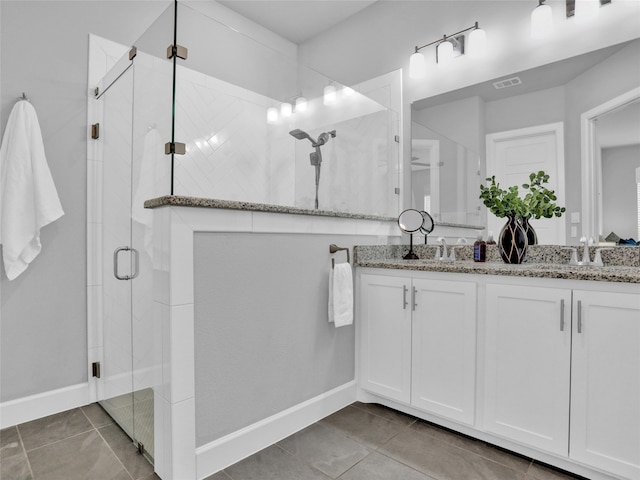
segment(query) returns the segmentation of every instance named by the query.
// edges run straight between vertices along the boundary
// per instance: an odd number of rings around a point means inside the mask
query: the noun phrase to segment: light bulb
[[[284,117],[289,117],[291,116],[293,112],[293,108],[291,104],[287,102],[285,102],[281,104],[280,109],[280,114]]]
[[[348,97],[352,96],[355,92],[351,87],[345,86],[344,88],[343,86],[342,92],[344,97]]]
[[[589,21],[597,16],[599,7],[600,5],[599,0],[576,0],[575,3],[574,15],[576,22],[580,23],[584,23]]]
[[[415,79],[425,78],[427,72],[425,59],[423,54],[416,52],[410,56],[409,77]]]
[[[329,85],[324,88],[324,96],[323,101],[324,105],[332,105],[336,103],[337,101],[337,94],[335,86],[331,85]]]
[[[437,51],[438,63],[441,65],[445,65],[449,63],[453,59],[454,55],[454,49],[453,44],[449,41],[444,41],[437,45]]]
[[[469,34],[469,38],[468,55],[474,58],[479,58],[483,57],[486,53],[486,32],[482,29],[476,28]]]
[[[278,120],[278,109],[274,107],[269,107],[267,110],[267,123],[270,124],[275,124]]]
[[[296,98],[295,103],[295,112],[303,112],[307,110],[307,102],[306,98],[305,98],[301,96],[301,97]]]
[[[534,39],[540,39],[548,37],[552,33],[553,25],[553,19],[551,6],[541,3],[531,12],[531,37]]]

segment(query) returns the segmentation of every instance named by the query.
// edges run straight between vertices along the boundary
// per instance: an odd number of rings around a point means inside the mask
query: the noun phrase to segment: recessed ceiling
[[[349,17],[376,2],[378,0],[341,0],[337,1],[317,0],[218,0],[219,3],[258,24],[294,43],[299,44],[314,37],[340,23]]]

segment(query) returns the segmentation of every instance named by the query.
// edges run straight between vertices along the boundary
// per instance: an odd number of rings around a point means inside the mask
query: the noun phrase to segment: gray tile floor
[[[84,407],[71,410],[5,429],[0,431],[0,480],[160,480],[154,473],[152,465],[138,453],[132,442],[97,403]]]
[[[473,439],[465,437],[379,405],[355,403],[299,432],[210,477],[206,480],[533,480],[569,480],[577,478]],[[0,480],[158,480],[150,464],[138,454],[133,444],[97,404],[93,404],[0,431]]]
[[[305,429],[206,479],[211,480],[326,480],[330,479],[349,480],[569,480],[579,478],[553,469],[487,444],[449,431],[412,417],[376,404],[355,403]]]

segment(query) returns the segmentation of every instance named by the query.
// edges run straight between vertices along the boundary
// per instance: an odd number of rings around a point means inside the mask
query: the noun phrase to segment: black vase
[[[524,260],[528,243],[526,233],[520,221],[514,215],[507,215],[507,222],[503,227],[499,235],[498,244],[498,249],[504,262],[510,264],[520,264]]]
[[[538,243],[537,235],[535,231],[529,222],[530,217],[522,217],[521,222],[522,220],[522,225],[525,231],[526,236],[528,245],[537,245]]]

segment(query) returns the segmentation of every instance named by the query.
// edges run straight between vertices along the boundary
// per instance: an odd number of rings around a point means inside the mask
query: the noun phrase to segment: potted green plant
[[[537,244],[537,236],[529,223],[529,219],[550,218],[554,216],[560,217],[567,209],[560,207],[554,202],[558,199],[554,191],[547,188],[544,184],[548,183],[549,175],[542,171],[529,174],[529,183],[521,185],[528,192],[521,198],[518,186],[512,186],[505,190],[495,180],[495,176],[487,178],[488,186],[480,185],[480,198],[488,209],[499,218],[508,218],[507,222],[500,233],[498,245],[501,256],[506,263],[521,263],[525,255],[527,245]]]

